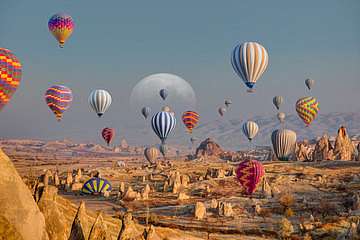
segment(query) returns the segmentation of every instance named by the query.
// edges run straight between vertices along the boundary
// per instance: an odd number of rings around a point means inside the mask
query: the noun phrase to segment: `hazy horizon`
[[[211,122],[219,118],[217,110],[225,98],[232,98],[233,104],[225,119],[250,119],[255,116],[270,116],[276,114],[271,98],[276,95],[284,95],[285,101],[282,110],[289,114],[295,114],[294,104],[299,97],[310,95],[317,97],[320,103],[320,114],[335,112],[359,112],[358,96],[360,89],[360,30],[358,26],[360,19],[360,2],[356,0],[344,1],[331,0],[291,2],[284,0],[275,2],[263,1],[259,2],[230,0],[226,2],[190,1],[174,2],[162,1],[138,3],[110,0],[105,3],[84,1],[46,1],[6,0],[1,2],[0,28],[3,33],[0,39],[0,46],[12,50],[23,64],[23,77],[19,88],[9,103],[0,113],[1,121],[0,130],[1,138],[68,139],[87,142],[102,142],[99,133],[103,127],[116,127],[118,139],[141,135],[142,126],[151,126],[143,121],[138,109],[131,109],[129,102],[131,91],[138,81],[151,74],[164,72],[178,75],[190,83],[196,94],[197,104],[196,110],[200,113],[202,123]],[[234,72],[230,63],[230,52],[236,44],[245,41],[258,41],[269,51],[269,67],[257,84],[255,94],[249,94],[240,78]],[[58,123],[46,105],[44,99],[44,91],[54,83],[63,83],[73,90],[74,100],[69,110],[65,112],[63,121]],[[74,18],[75,30],[64,49],[60,49],[47,28],[47,20],[56,12],[66,12]],[[88,94],[95,88],[109,89],[113,97],[113,103],[102,119],[98,118],[88,105]],[[307,77],[317,80],[314,89],[310,92],[305,88],[304,81]],[[180,115],[177,115],[179,131],[183,129]],[[158,143],[156,135],[145,142]]]

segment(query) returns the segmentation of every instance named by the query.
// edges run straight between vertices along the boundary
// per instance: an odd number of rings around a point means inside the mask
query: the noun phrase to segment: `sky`
[[[170,1],[166,0],[143,1],[45,0],[0,0],[0,46],[12,50],[23,64],[23,78],[20,86],[10,102],[0,113],[0,138],[73,139],[77,141],[101,141],[99,131],[106,126],[117,128],[118,136],[126,138],[135,143],[143,143],[146,139],[136,139],[143,129],[149,128],[139,113],[139,109],[133,109],[128,102],[133,86],[143,78],[151,74],[164,72],[178,75],[190,83],[196,94],[198,111],[203,122],[210,122],[218,119],[217,109],[223,102],[224,98],[232,98],[233,104],[226,117],[230,119],[238,118],[247,119],[259,115],[273,115],[272,96],[284,95],[283,111],[289,114],[295,113],[294,106],[297,98],[311,94],[319,99],[321,113],[338,112],[356,112],[360,110],[359,100],[360,82],[360,0],[341,1],[337,0],[270,1],[266,0],[248,1],[231,0],[223,1],[197,0]],[[256,41],[265,46],[269,54],[269,67],[257,84],[256,94],[249,94],[240,78],[234,72],[230,63],[230,53],[235,45],[247,41]],[[43,96],[46,89],[57,82],[73,89],[74,100],[70,108],[64,115],[63,121],[58,123],[46,105]],[[48,19],[57,12],[65,12],[73,17],[76,27],[64,49],[60,49],[47,27]],[[112,91],[113,103],[103,119],[98,119],[88,105],[87,99],[91,89],[104,88]],[[305,78],[316,79],[316,87],[309,93],[304,86]],[[156,141],[155,135],[150,141]]]

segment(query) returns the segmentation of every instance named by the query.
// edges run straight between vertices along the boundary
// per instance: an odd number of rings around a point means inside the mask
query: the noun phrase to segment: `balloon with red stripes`
[[[192,133],[193,127],[194,129],[197,125],[200,117],[198,113],[194,111],[185,111],[182,116],[182,120],[189,133]]]
[[[107,143],[108,147],[111,142],[115,134],[115,130],[112,128],[107,128],[107,127],[103,129],[102,132],[102,136],[105,141]]]

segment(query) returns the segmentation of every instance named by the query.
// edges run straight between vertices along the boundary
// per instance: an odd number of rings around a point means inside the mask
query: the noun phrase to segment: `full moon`
[[[193,89],[189,83],[180,77],[172,74],[166,73],[159,73],[150,75],[144,78],[136,84],[131,93],[130,100],[131,107],[139,111],[142,107],[147,106],[152,109],[152,114],[156,112],[161,110],[161,108],[165,106],[169,106],[173,112],[177,112],[189,110],[193,110],[196,106],[196,98],[195,93]],[[161,98],[159,93],[161,89],[166,89],[168,93],[166,100],[164,100]]]

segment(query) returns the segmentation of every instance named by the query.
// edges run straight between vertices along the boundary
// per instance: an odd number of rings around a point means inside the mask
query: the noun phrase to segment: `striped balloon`
[[[149,147],[151,148],[145,148],[144,153],[145,158],[152,164],[154,164],[156,160],[158,157],[159,153],[158,149],[154,147]]]
[[[280,106],[283,102],[283,97],[281,96],[275,96],[273,99],[273,103],[274,105],[277,109],[278,111],[280,108]]]
[[[259,128],[257,124],[255,122],[251,121],[248,121],[244,123],[242,127],[242,130],[244,134],[248,139],[250,141],[257,135]]]
[[[252,89],[257,81],[262,75],[265,71],[267,67],[268,63],[268,54],[266,50],[263,46],[258,43],[254,42],[246,42],[236,46],[233,51],[231,57],[231,62],[234,70],[242,79],[248,88]]]
[[[45,99],[48,106],[52,111],[55,115],[57,120],[60,121],[62,118],[64,112],[69,108],[73,98],[71,89],[65,86],[61,85],[54,85],[47,90],[45,94]]]
[[[257,186],[262,179],[265,173],[265,171],[263,165],[259,162],[255,160],[247,160],[240,163],[236,171],[236,175],[238,180],[240,183],[244,188],[247,194],[251,194],[256,191]]]
[[[304,98],[300,98],[296,103],[296,110],[299,116],[304,122],[308,127],[311,123],[317,116],[319,109],[319,103],[318,103],[316,98],[312,97],[302,97]]]
[[[112,102],[112,98],[109,92],[105,90],[97,89],[99,90],[93,90],[90,94],[88,99],[89,103],[92,108],[97,114],[100,117],[104,114],[111,104]]]
[[[9,50],[4,48],[0,48],[0,110],[7,104],[17,89],[20,83],[22,74],[22,68],[21,64],[14,54]]]
[[[187,129],[189,133],[192,133],[193,128],[195,128],[199,121],[199,117],[200,117],[198,113],[193,111],[185,111],[182,116],[182,120]]]
[[[294,151],[297,137],[295,132],[291,130],[285,129],[283,129],[279,130],[274,130],[271,136],[271,139],[274,151],[275,154],[278,159],[282,161],[288,161]]]
[[[115,135],[115,130],[112,128],[105,128],[101,131],[103,132],[101,133],[103,138],[107,144],[108,145],[109,145]]]
[[[57,40],[59,43],[59,47],[63,48],[66,41],[71,35],[74,29],[75,25],[73,20],[72,17],[66,14],[62,13],[57,13],[50,18],[48,22],[48,26],[49,30]]]
[[[112,187],[109,181],[105,179],[101,178],[95,178],[92,178],[85,182],[82,188],[82,192],[86,194],[95,194],[103,193],[106,191],[111,191],[112,189]]]
[[[152,128],[155,133],[160,139],[163,144],[165,143],[167,137],[171,131],[175,128],[176,124],[176,119],[171,113],[162,111],[157,113],[152,117],[151,124],[152,124]]]

